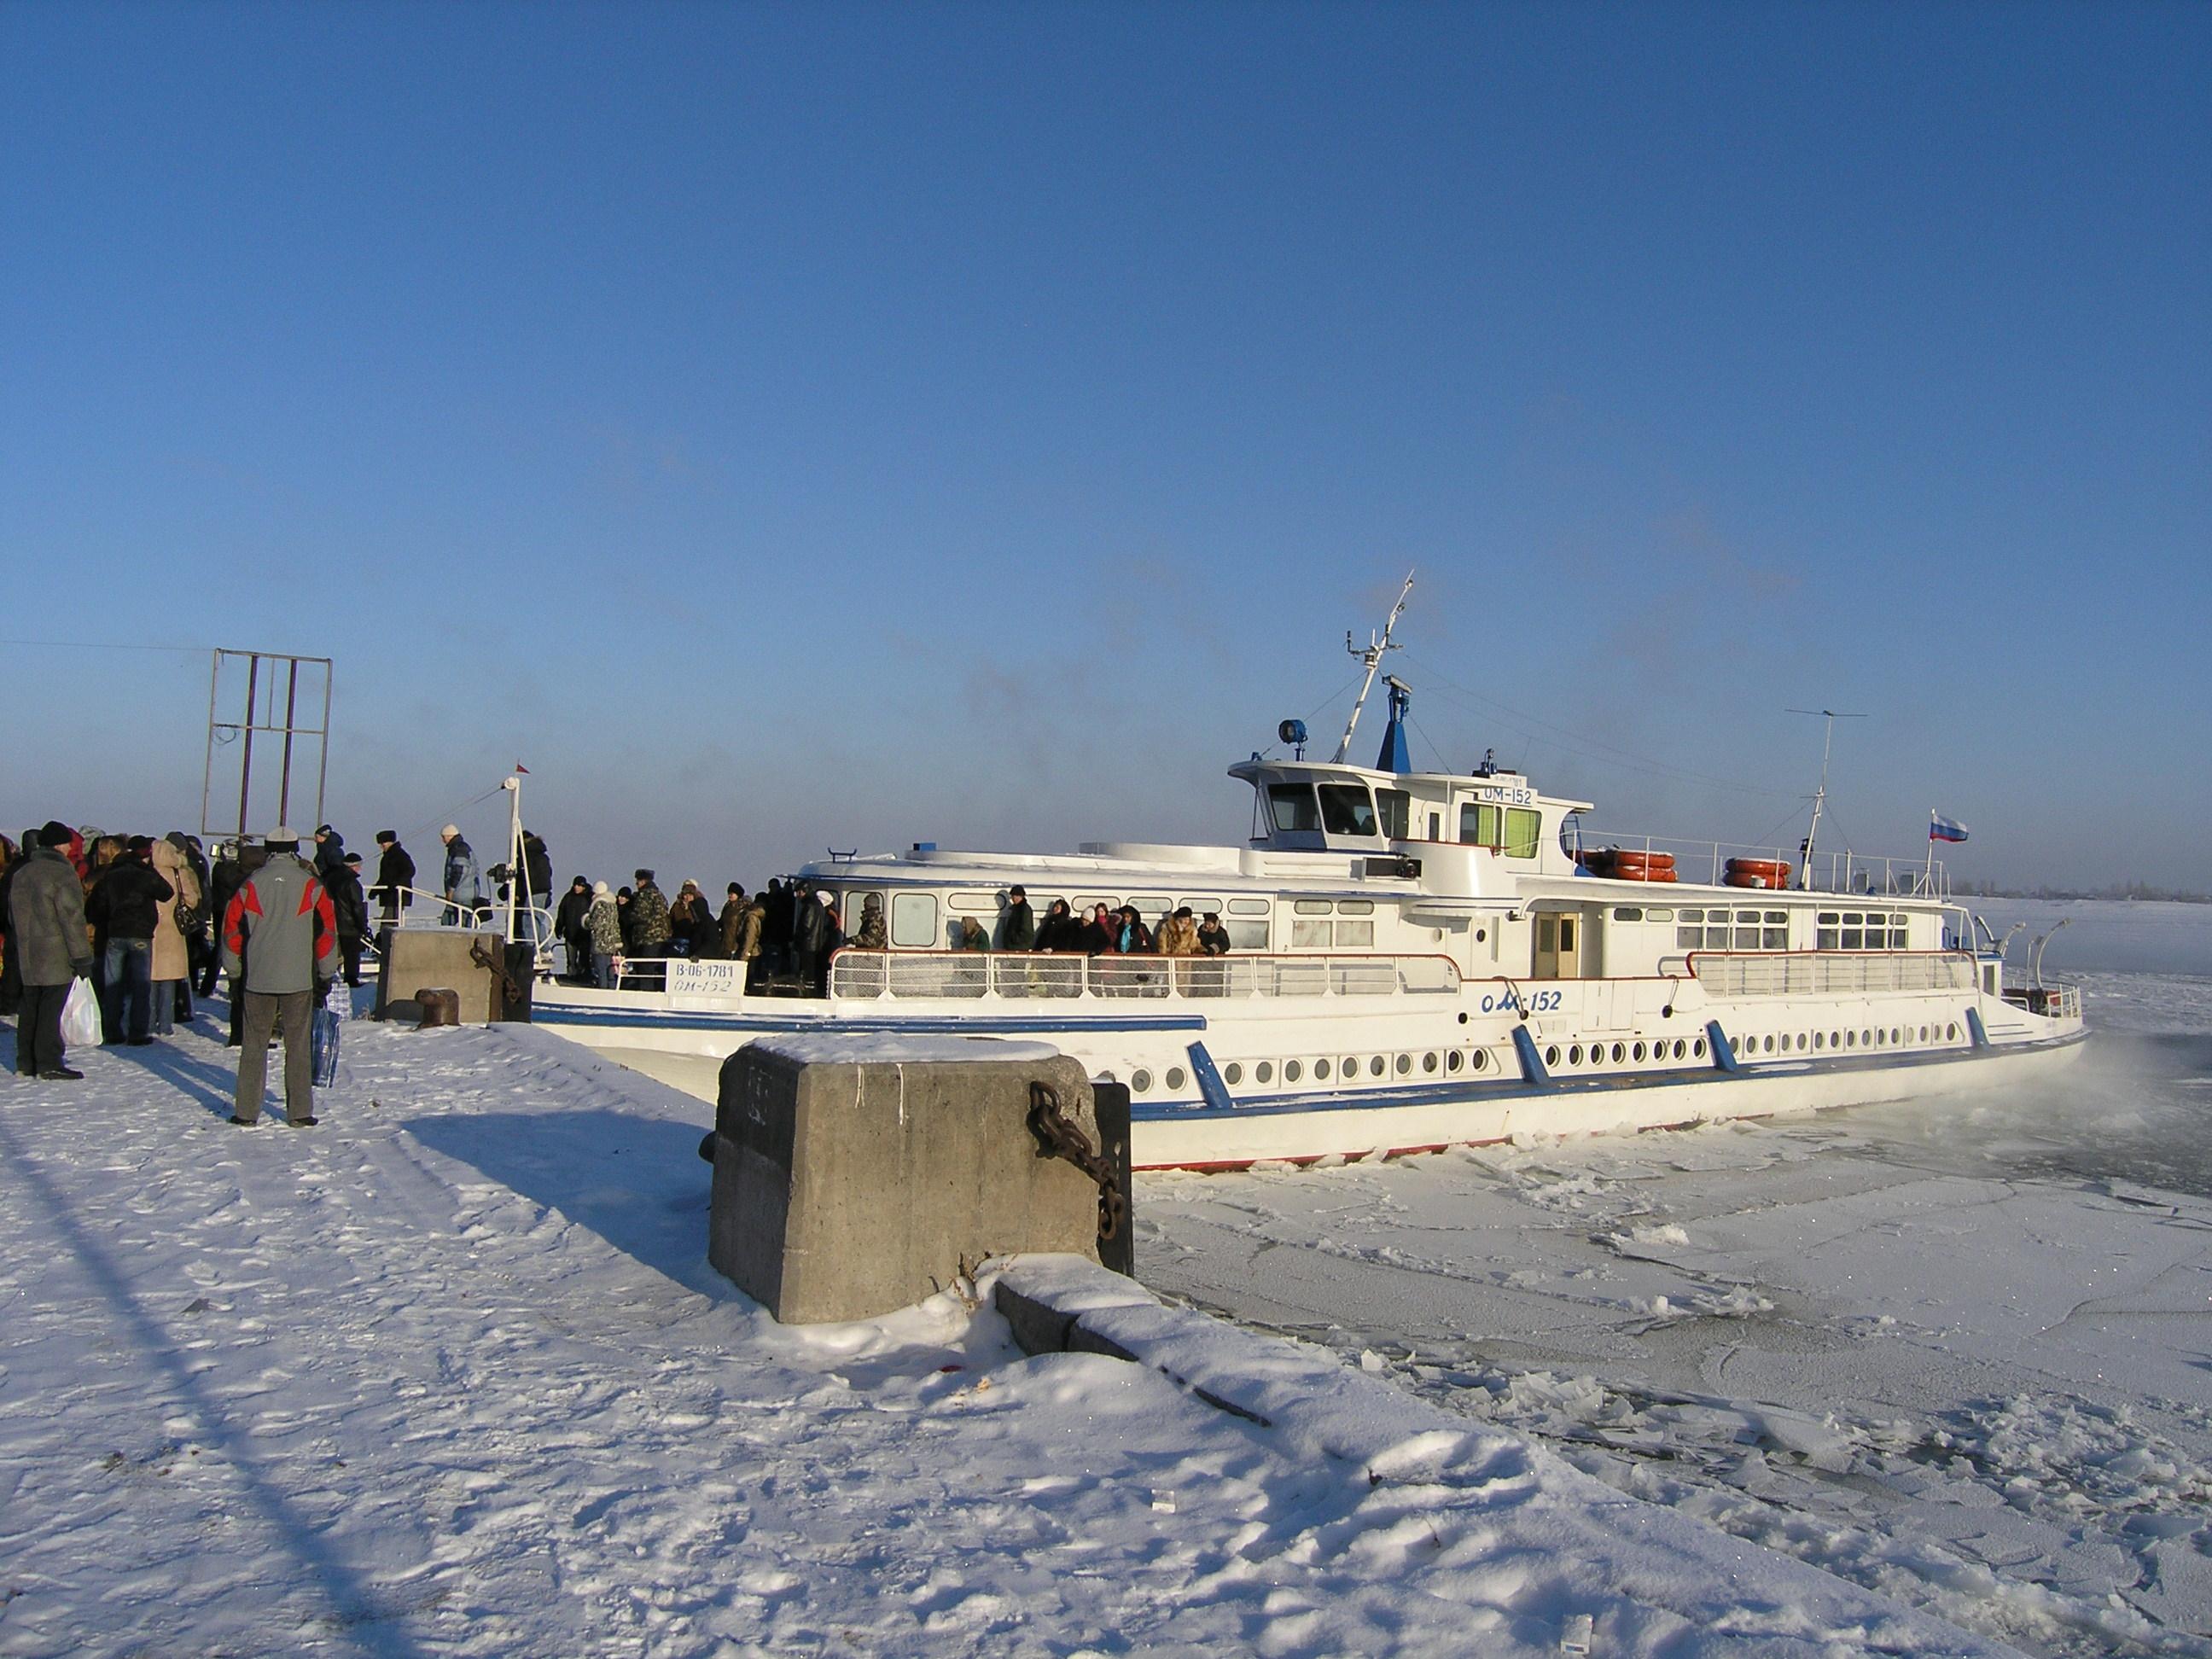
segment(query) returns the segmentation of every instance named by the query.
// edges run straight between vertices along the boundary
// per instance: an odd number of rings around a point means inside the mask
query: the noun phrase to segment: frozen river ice
[[[1325,1344],[1437,1404],[1536,1434],[1589,1473],[2039,1654],[2212,1653],[2212,905],[1988,904],[1984,914],[2032,937],[2070,916],[2047,953],[2045,974],[2081,982],[2096,1036],[2086,1061],[2038,1088],[1638,1137],[1523,1144],[1314,1170],[1147,1177],[1139,1193],[1139,1269],[1148,1285],[1250,1323]]]

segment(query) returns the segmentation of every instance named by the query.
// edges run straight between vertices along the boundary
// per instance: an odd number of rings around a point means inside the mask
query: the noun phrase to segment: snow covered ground
[[[207,1022],[168,1045],[84,1054],[87,1081],[66,1089],[0,1079],[0,1655],[1530,1654],[1571,1651],[1585,1613],[1596,1655],[2211,1652],[2205,1502],[2212,1443],[2212,1182],[2203,1179],[2212,966],[2093,978],[2109,1062],[2067,1098],[1857,1114],[1750,1127],[1411,1159],[1392,1166],[1148,1182],[1139,1250],[1147,1278],[1319,1346],[1125,1310],[1131,1330],[1158,1328],[1178,1373],[1261,1389],[1267,1425],[1218,1412],[1154,1370],[1085,1354],[1023,1358],[995,1315],[958,1290],[883,1322],[781,1328],[705,1265],[704,1104],[533,1030],[349,1030],[344,1071],[316,1130],[228,1127],[229,1058]]]
[[[2025,920],[2021,944],[2068,916],[2044,963],[2047,975],[2078,980],[2098,1036],[2085,1062],[2045,1088],[1644,1137],[1517,1146],[1312,1171],[1148,1177],[1139,1194],[1139,1267],[1147,1283],[1254,1324],[1323,1343],[1445,1409],[1531,1434],[1596,1478],[2036,1654],[2212,1653],[2212,906],[1990,903],[1999,929]]]
[[[319,1128],[228,1126],[229,1059],[207,1022],[169,1044],[79,1055],[88,1078],[66,1089],[0,1079],[0,1656],[574,1656],[1559,1653],[1589,1620],[1592,1651],[1607,1655],[1990,1654],[1996,1647],[1921,1610],[1613,1491],[1515,1430],[1471,1422],[1314,1350],[1143,1305],[1114,1315],[1170,1348],[1178,1374],[1262,1391],[1265,1424],[1217,1410],[1152,1368],[1085,1353],[1022,1358],[997,1315],[960,1291],[878,1322],[805,1330],[777,1327],[703,1261],[709,1173],[694,1150],[710,1112],[700,1102],[526,1027],[414,1032],[355,1024]]]

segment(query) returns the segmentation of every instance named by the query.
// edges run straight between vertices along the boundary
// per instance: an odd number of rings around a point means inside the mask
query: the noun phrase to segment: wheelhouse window
[[[1272,784],[1268,791],[1271,812],[1275,830],[1285,832],[1319,831],[1322,823],[1311,786],[1303,783]]]
[[[1377,823],[1374,806],[1365,786],[1351,784],[1323,784],[1318,789],[1323,826],[1329,835],[1370,837],[1377,835]]]
[[[1388,838],[1401,840],[1410,838],[1411,798],[1407,791],[1380,789],[1376,793],[1376,802],[1381,822],[1382,834]]]
[[[1462,844],[1498,847],[1501,841],[1500,810],[1493,805],[1469,802],[1462,804],[1460,812],[1459,839]]]
[[[1534,809],[1508,808],[1505,812],[1504,851],[1509,858],[1527,859],[1536,857],[1541,823],[1541,813]]]
[[[892,896],[890,915],[890,939],[893,945],[909,948],[927,948],[936,944],[938,901],[934,894],[901,892]]]

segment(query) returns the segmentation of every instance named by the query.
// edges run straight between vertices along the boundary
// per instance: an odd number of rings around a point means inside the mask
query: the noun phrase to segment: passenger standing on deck
[[[232,898],[224,919],[222,938],[226,969],[243,988],[244,1012],[234,1124],[248,1127],[258,1121],[264,1091],[269,1042],[273,1030],[281,1030],[284,1045],[287,1121],[295,1127],[314,1125],[311,1037],[313,1009],[328,990],[337,968],[336,923],[330,895],[299,853],[297,832],[281,828],[265,839],[266,860]]]
[[[1197,930],[1197,940],[1201,953],[1209,956],[1218,956],[1228,954],[1231,946],[1228,932],[1220,921],[1218,913],[1206,912]]]
[[[1095,905],[1091,917],[1085,922],[1079,933],[1079,947],[1085,953],[1095,956],[1115,951],[1117,919],[1113,916],[1106,904],[1101,902]]]
[[[39,834],[38,847],[13,868],[9,888],[9,946],[19,957],[21,988],[17,1030],[17,1066],[19,1073],[49,1081],[81,1079],[82,1073],[67,1066],[60,1026],[63,1010],[73,981],[89,975],[92,966],[82,883],[63,849],[71,843],[75,833],[58,821],[49,821]]]
[[[739,925],[733,956],[745,964],[745,985],[748,991],[755,989],[763,971],[763,943],[767,912],[763,896],[756,894],[748,902]]]
[[[1197,925],[1190,907],[1182,906],[1164,919],[1156,940],[1159,954],[1171,956],[1192,956],[1200,954]]]
[[[614,963],[625,951],[620,906],[605,881],[594,883],[585,923],[592,963],[591,982],[602,988],[613,988],[615,982]]]
[[[852,941],[854,948],[866,951],[882,951],[889,948],[881,896],[871,893],[865,896],[860,927]]]
[[[715,937],[713,921],[696,879],[684,879],[670,909],[671,953],[696,957],[711,954],[710,943]]]
[[[1037,930],[1035,915],[1027,899],[1025,889],[1018,884],[1008,890],[1006,906],[1001,914],[999,949],[1009,951],[1026,951],[1036,948]]]
[[[747,907],[744,890],[739,883],[733,881],[727,884],[726,901],[717,919],[717,927],[720,954],[726,959],[737,959],[738,939]]]
[[[667,898],[654,884],[654,872],[642,867],[635,872],[635,884],[629,906],[631,953],[637,956],[659,957],[666,955],[671,936],[671,914]]]
[[[397,924],[400,912],[412,905],[411,888],[416,875],[415,864],[400,842],[395,830],[379,830],[374,839],[380,849],[380,862],[373,896],[378,901],[381,924]]]
[[[789,969],[796,912],[794,885],[773,878],[768,884],[764,902],[765,911],[763,952],[767,965],[763,972],[778,975]]]
[[[440,832],[445,848],[442,895],[448,903],[444,920],[447,926],[463,925],[482,908],[483,902],[481,873],[473,851],[456,825],[448,823]]]
[[[562,896],[556,918],[556,932],[567,950],[568,964],[568,979],[575,983],[597,983],[592,963],[592,947],[589,929],[589,916],[593,897],[592,885],[581,875],[574,878],[570,890]]]
[[[821,994],[832,941],[834,926],[830,909],[832,896],[825,891],[817,897],[802,885],[796,898],[792,952],[793,969],[807,994]]]

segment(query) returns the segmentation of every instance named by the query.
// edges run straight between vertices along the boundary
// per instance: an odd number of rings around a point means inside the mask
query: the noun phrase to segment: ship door
[[[1583,931],[1582,918],[1578,914],[1545,912],[1536,915],[1533,977],[1539,979],[1572,979],[1581,977]]]

